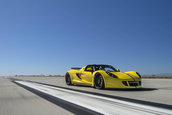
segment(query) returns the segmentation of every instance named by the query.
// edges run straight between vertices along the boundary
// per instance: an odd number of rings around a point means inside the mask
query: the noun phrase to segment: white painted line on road
[[[116,99],[114,99],[107,97],[99,96],[91,94],[83,93],[78,91],[74,91],[66,89],[54,87],[37,83],[24,81],[15,81],[15,82],[26,86],[37,90],[42,92],[53,96],[58,98],[75,104],[89,109],[103,114],[116,115],[132,115],[130,114],[139,115],[172,115],[172,110],[155,107],[152,106],[135,103],[125,101]]]

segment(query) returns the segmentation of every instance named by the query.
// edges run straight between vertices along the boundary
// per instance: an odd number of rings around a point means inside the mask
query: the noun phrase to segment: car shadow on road
[[[144,88],[137,88],[127,89],[113,88],[107,88],[103,90],[105,90],[118,91],[148,91],[159,90],[156,88],[146,88],[142,87]]]
[[[110,88],[101,89],[99,90],[104,90],[107,91],[105,90],[110,91],[148,91],[159,90],[156,88],[146,88],[143,87],[139,88]],[[91,86],[81,85],[76,84],[78,85],[74,85],[72,86],[81,87],[88,87],[89,88],[90,87],[91,89]]]
[[[88,87],[88,88],[92,86],[84,85],[74,84],[71,86],[82,87]]]

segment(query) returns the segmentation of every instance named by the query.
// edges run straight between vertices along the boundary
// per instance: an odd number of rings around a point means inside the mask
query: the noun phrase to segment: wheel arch
[[[71,81],[72,85],[73,84],[73,80],[72,73],[69,71],[68,70],[65,74],[64,78],[65,77],[66,80],[66,75],[69,74]]]
[[[94,75],[93,79],[93,83],[92,86],[96,85],[95,84],[95,78],[97,75],[101,75],[103,77],[104,83],[104,88],[106,88],[106,80],[105,76],[103,72],[95,72]]]

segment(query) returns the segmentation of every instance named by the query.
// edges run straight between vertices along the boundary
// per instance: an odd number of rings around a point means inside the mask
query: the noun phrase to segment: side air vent
[[[80,80],[81,78],[79,73],[76,73],[76,75]]]

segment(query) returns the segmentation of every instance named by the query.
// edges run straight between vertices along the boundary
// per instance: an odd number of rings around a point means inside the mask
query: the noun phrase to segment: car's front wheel
[[[67,85],[72,85],[71,78],[70,79],[70,75],[71,74],[67,73],[66,72],[65,79]]]
[[[94,81],[95,88],[100,89],[104,89],[104,80],[102,75],[100,74],[96,74]]]

